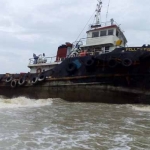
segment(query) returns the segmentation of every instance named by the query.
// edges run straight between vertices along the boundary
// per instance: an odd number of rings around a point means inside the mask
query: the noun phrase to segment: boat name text
[[[139,50],[146,51],[150,51],[150,48],[126,48],[126,51],[135,51]]]

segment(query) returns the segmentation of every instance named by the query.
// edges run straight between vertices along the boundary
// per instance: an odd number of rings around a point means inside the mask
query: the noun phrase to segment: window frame
[[[100,31],[100,37],[107,36],[107,31],[108,30],[104,30]],[[102,36],[102,32],[105,32],[106,34],[103,34]]]
[[[114,29],[108,29],[108,35],[114,35]],[[109,32],[110,30],[112,34],[109,34]],[[113,32],[112,33],[112,31],[113,31]]]
[[[96,31],[92,32],[92,38],[95,38],[100,36],[99,31]],[[95,34],[98,33],[98,36],[93,35]]]

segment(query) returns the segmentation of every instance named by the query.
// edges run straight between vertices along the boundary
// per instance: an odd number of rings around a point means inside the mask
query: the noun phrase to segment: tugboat
[[[103,103],[128,104],[136,103],[149,104],[150,102],[149,98],[150,94],[149,90],[150,88],[150,45],[144,45],[140,47],[126,47],[127,40],[123,32],[113,19],[105,23],[101,23],[99,18],[102,6],[102,1],[99,0],[97,6],[95,18],[95,23],[89,26],[87,33],[86,43],[84,44],[85,39],[81,39],[72,43],[67,42],[64,44],[58,47],[57,56],[55,57],[45,57],[44,53],[38,56],[34,53],[33,58],[29,59],[29,64],[30,72],[17,74],[4,74],[0,75],[0,95],[4,95],[8,97],[24,96],[32,98],[61,98],[68,101],[75,102],[73,101],[86,102],[99,102]]]

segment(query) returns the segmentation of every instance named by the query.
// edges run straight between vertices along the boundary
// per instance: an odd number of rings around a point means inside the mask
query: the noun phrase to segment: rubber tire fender
[[[45,80],[46,78],[46,77],[42,72],[38,77],[38,81],[40,81],[40,82]]]
[[[5,81],[7,83],[11,82],[13,79],[13,77],[11,76],[9,77],[7,77]]]
[[[144,54],[138,59],[142,62],[149,61],[150,59],[150,53],[148,52]]]
[[[18,80],[18,84],[21,86],[25,84],[26,83],[26,79],[25,78],[21,78]]]
[[[77,68],[76,64],[72,62],[68,64],[67,71],[70,72],[74,72]]]
[[[95,60],[91,58],[92,59],[88,59],[85,63],[85,66],[88,67],[90,67],[94,65],[95,61]]]
[[[17,80],[12,80],[10,86],[11,84],[11,88],[16,88],[17,84]]]
[[[114,59],[110,59],[108,62],[108,66],[111,68],[115,68],[118,64],[118,62]]]
[[[38,81],[38,77],[33,77],[31,82],[32,84],[36,84]]]
[[[125,58],[124,60],[123,58],[122,65],[126,67],[130,67],[132,64],[132,60],[129,58]]]
[[[145,58],[150,57],[150,53],[146,51],[146,52],[143,53],[139,58],[140,61],[145,61]]]

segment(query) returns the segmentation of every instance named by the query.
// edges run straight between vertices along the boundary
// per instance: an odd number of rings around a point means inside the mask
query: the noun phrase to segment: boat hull
[[[149,104],[150,102],[149,98],[150,94],[150,62],[149,60],[150,56],[150,52],[139,49],[136,51],[131,52],[124,48],[117,48],[112,52],[108,53],[99,55],[92,56],[76,57],[66,58],[62,63],[58,65],[54,68],[40,73],[30,74],[32,73],[22,74],[8,74],[0,76],[0,95],[4,95],[8,97],[26,96],[27,97],[36,99],[43,98],[61,98],[68,101],[75,102],[98,102],[105,103],[128,104],[138,103],[145,104]],[[25,85],[23,81],[26,81]],[[19,81],[21,86],[19,86]]]
[[[69,81],[53,81],[47,80],[42,83],[39,83],[35,85],[18,86],[15,88],[11,88],[8,84],[7,86],[1,85],[0,90],[0,95],[2,95],[11,98],[16,97],[23,96],[34,99],[38,99],[57,98],[61,98],[67,101],[74,102],[95,102],[102,103],[123,104],[150,104],[150,100],[148,99],[150,96],[150,92],[145,90],[129,88],[125,87],[118,86],[106,85],[99,83],[93,82],[95,83],[73,83]]]

